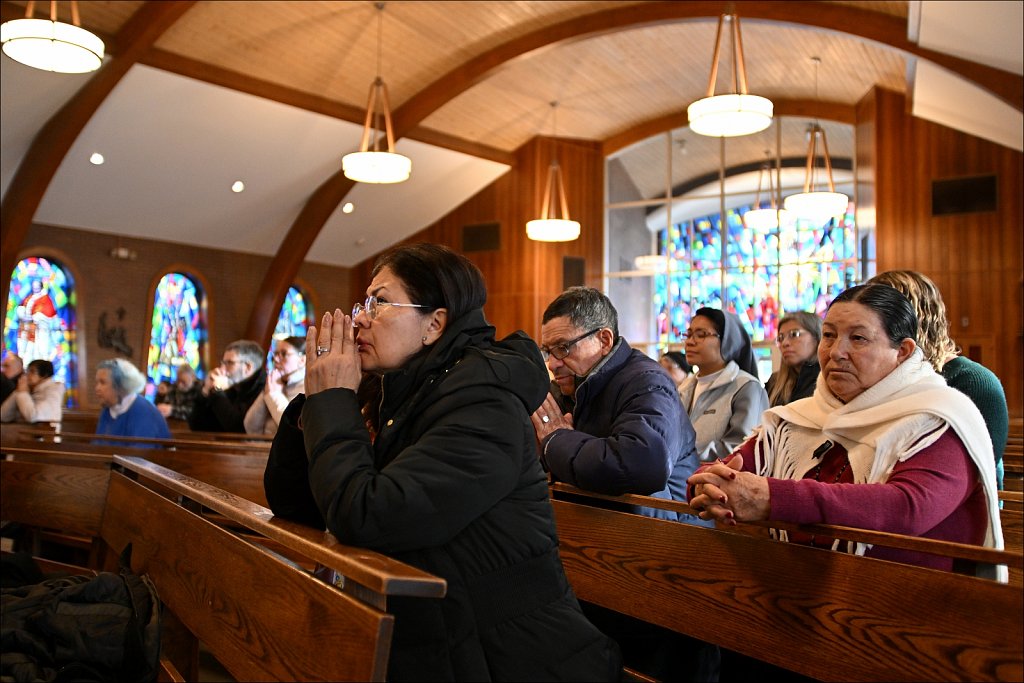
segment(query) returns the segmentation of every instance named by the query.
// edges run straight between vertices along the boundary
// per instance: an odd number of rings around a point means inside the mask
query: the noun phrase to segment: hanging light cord
[[[377,80],[381,80],[382,64],[382,29],[383,11],[385,6],[385,2],[378,2],[374,5],[378,11],[377,51],[377,55],[376,76]]]

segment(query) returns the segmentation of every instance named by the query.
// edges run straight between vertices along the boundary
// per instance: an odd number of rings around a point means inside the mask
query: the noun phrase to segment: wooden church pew
[[[558,499],[559,493],[588,494],[556,483],[553,499],[563,564],[579,598],[816,679],[876,681],[963,680],[1020,680],[1024,674],[1024,633],[1021,616],[1022,591],[1020,586],[775,541],[750,534],[695,527]],[[820,526],[801,528],[889,544],[947,550],[975,561],[1007,563],[1021,570],[1021,555],[891,535]],[[684,504],[638,496],[594,497],[686,511]]]
[[[106,568],[126,543],[133,543],[132,564],[136,572],[151,576],[166,607],[165,651],[173,656],[164,670],[166,680],[196,680],[198,644],[200,640],[237,680],[384,680],[394,618],[386,612],[388,595],[410,595],[431,599],[444,597],[445,581],[374,552],[339,544],[330,534],[276,519],[266,508],[138,457],[115,456],[108,460],[93,453],[50,453],[0,462],[3,518],[59,526],[68,525],[67,514],[82,518],[77,530],[102,537]],[[331,586],[273,550],[271,546],[288,550],[338,574],[339,581]],[[245,536],[218,526],[193,510],[211,509],[249,532]],[[64,498],[62,506],[40,505],[39,498]],[[94,489],[90,496],[75,493]],[[104,492],[99,505],[96,491]],[[174,500],[163,492],[174,491]]]

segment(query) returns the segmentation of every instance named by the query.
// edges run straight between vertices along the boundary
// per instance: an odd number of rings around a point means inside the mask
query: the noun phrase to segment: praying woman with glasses
[[[276,433],[282,415],[291,400],[305,391],[304,384],[306,360],[306,341],[304,337],[293,336],[278,340],[272,356],[272,366],[267,375],[264,391],[251,405],[245,415],[244,422],[246,433],[272,435]]]
[[[289,403],[273,442],[264,479],[267,498],[275,515],[329,530],[342,543],[369,548],[446,579],[447,595],[439,600],[399,596],[388,599],[388,610],[395,618],[387,675],[391,680],[618,680],[622,668],[617,646],[585,618],[563,570],[545,473],[538,462],[530,416],[547,394],[548,378],[537,344],[520,331],[499,341],[482,313],[487,294],[482,274],[468,259],[441,245],[420,244],[397,247],[377,259],[364,301],[347,316],[338,308],[307,333],[306,393]],[[364,373],[372,373],[380,384],[379,409],[362,412],[365,396]]]
[[[750,339],[737,315],[717,309],[704,307],[697,310],[685,334],[685,351],[688,362],[697,367],[697,372],[688,376],[679,388],[680,398],[696,432],[696,448],[701,461],[711,461],[729,454],[760,422],[763,411],[769,407],[767,394],[760,381]]]
[[[822,323],[820,318],[812,313],[800,311],[786,314],[781,320],[776,342],[781,354],[780,368],[772,374],[765,386],[771,407],[786,404],[799,399],[810,397],[813,393],[820,370],[817,354],[817,348],[821,338]]]

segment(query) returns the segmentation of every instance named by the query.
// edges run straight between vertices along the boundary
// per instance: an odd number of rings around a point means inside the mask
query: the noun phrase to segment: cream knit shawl
[[[983,418],[971,400],[945,383],[918,350],[888,375],[845,405],[834,396],[825,382],[825,372],[819,375],[814,396],[765,411],[755,447],[755,470],[759,475],[785,479],[799,479],[817,463],[812,453],[826,440],[838,442],[847,449],[855,484],[886,482],[896,462],[903,462],[933,443],[950,427],[959,436],[977,467],[986,496],[989,520],[984,546],[1003,549],[994,459],[990,438]],[[1007,581],[1007,567],[1000,565],[993,576],[1002,581]],[[870,546],[857,544],[853,551],[862,555]],[[983,573],[992,579],[993,574],[989,568]]]

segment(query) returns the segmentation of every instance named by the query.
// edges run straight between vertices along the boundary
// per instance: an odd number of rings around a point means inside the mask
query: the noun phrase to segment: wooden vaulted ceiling
[[[905,93],[908,59],[925,58],[979,85],[1019,110],[1024,108],[1024,89],[1019,75],[919,47],[907,38],[908,2],[665,2],[597,1],[405,2],[394,0],[385,7],[380,70],[389,86],[397,136],[501,164],[511,164],[515,150],[539,133],[551,133],[550,101],[559,101],[557,135],[601,141],[607,154],[619,154],[640,188],[664,191],[663,173],[647,178],[652,166],[638,143],[656,133],[685,128],[685,107],[705,92],[717,15],[732,8],[741,17],[750,89],[775,101],[777,114],[851,123],[855,104],[874,85]],[[82,24],[105,38],[110,56],[104,67],[93,75],[36,129],[5,189],[2,213],[2,267],[9,273],[27,231],[67,153],[134,67],[144,67],[283,104],[319,116],[362,125],[367,87],[378,72],[377,13],[373,2],[228,2],[175,0],[162,2],[100,2],[80,1]],[[295,192],[295,208],[270,249],[274,256],[249,329],[271,328],[281,297],[326,224],[354,186],[334,168],[309,171],[318,180]],[[689,137],[683,175],[697,177],[718,165],[718,141]],[[755,136],[730,143],[730,160],[751,162],[762,158],[766,141]],[[244,122],[255,114],[240,99],[238,110],[203,113]],[[829,133],[840,154],[852,155],[852,134]],[[3,20],[24,16],[24,2],[2,2]],[[230,249],[235,229],[228,216],[223,227],[224,244]],[[811,56],[822,58],[818,86],[814,85]],[[793,150],[804,144],[799,135],[788,135]],[[395,211],[411,203],[395,200]]]

